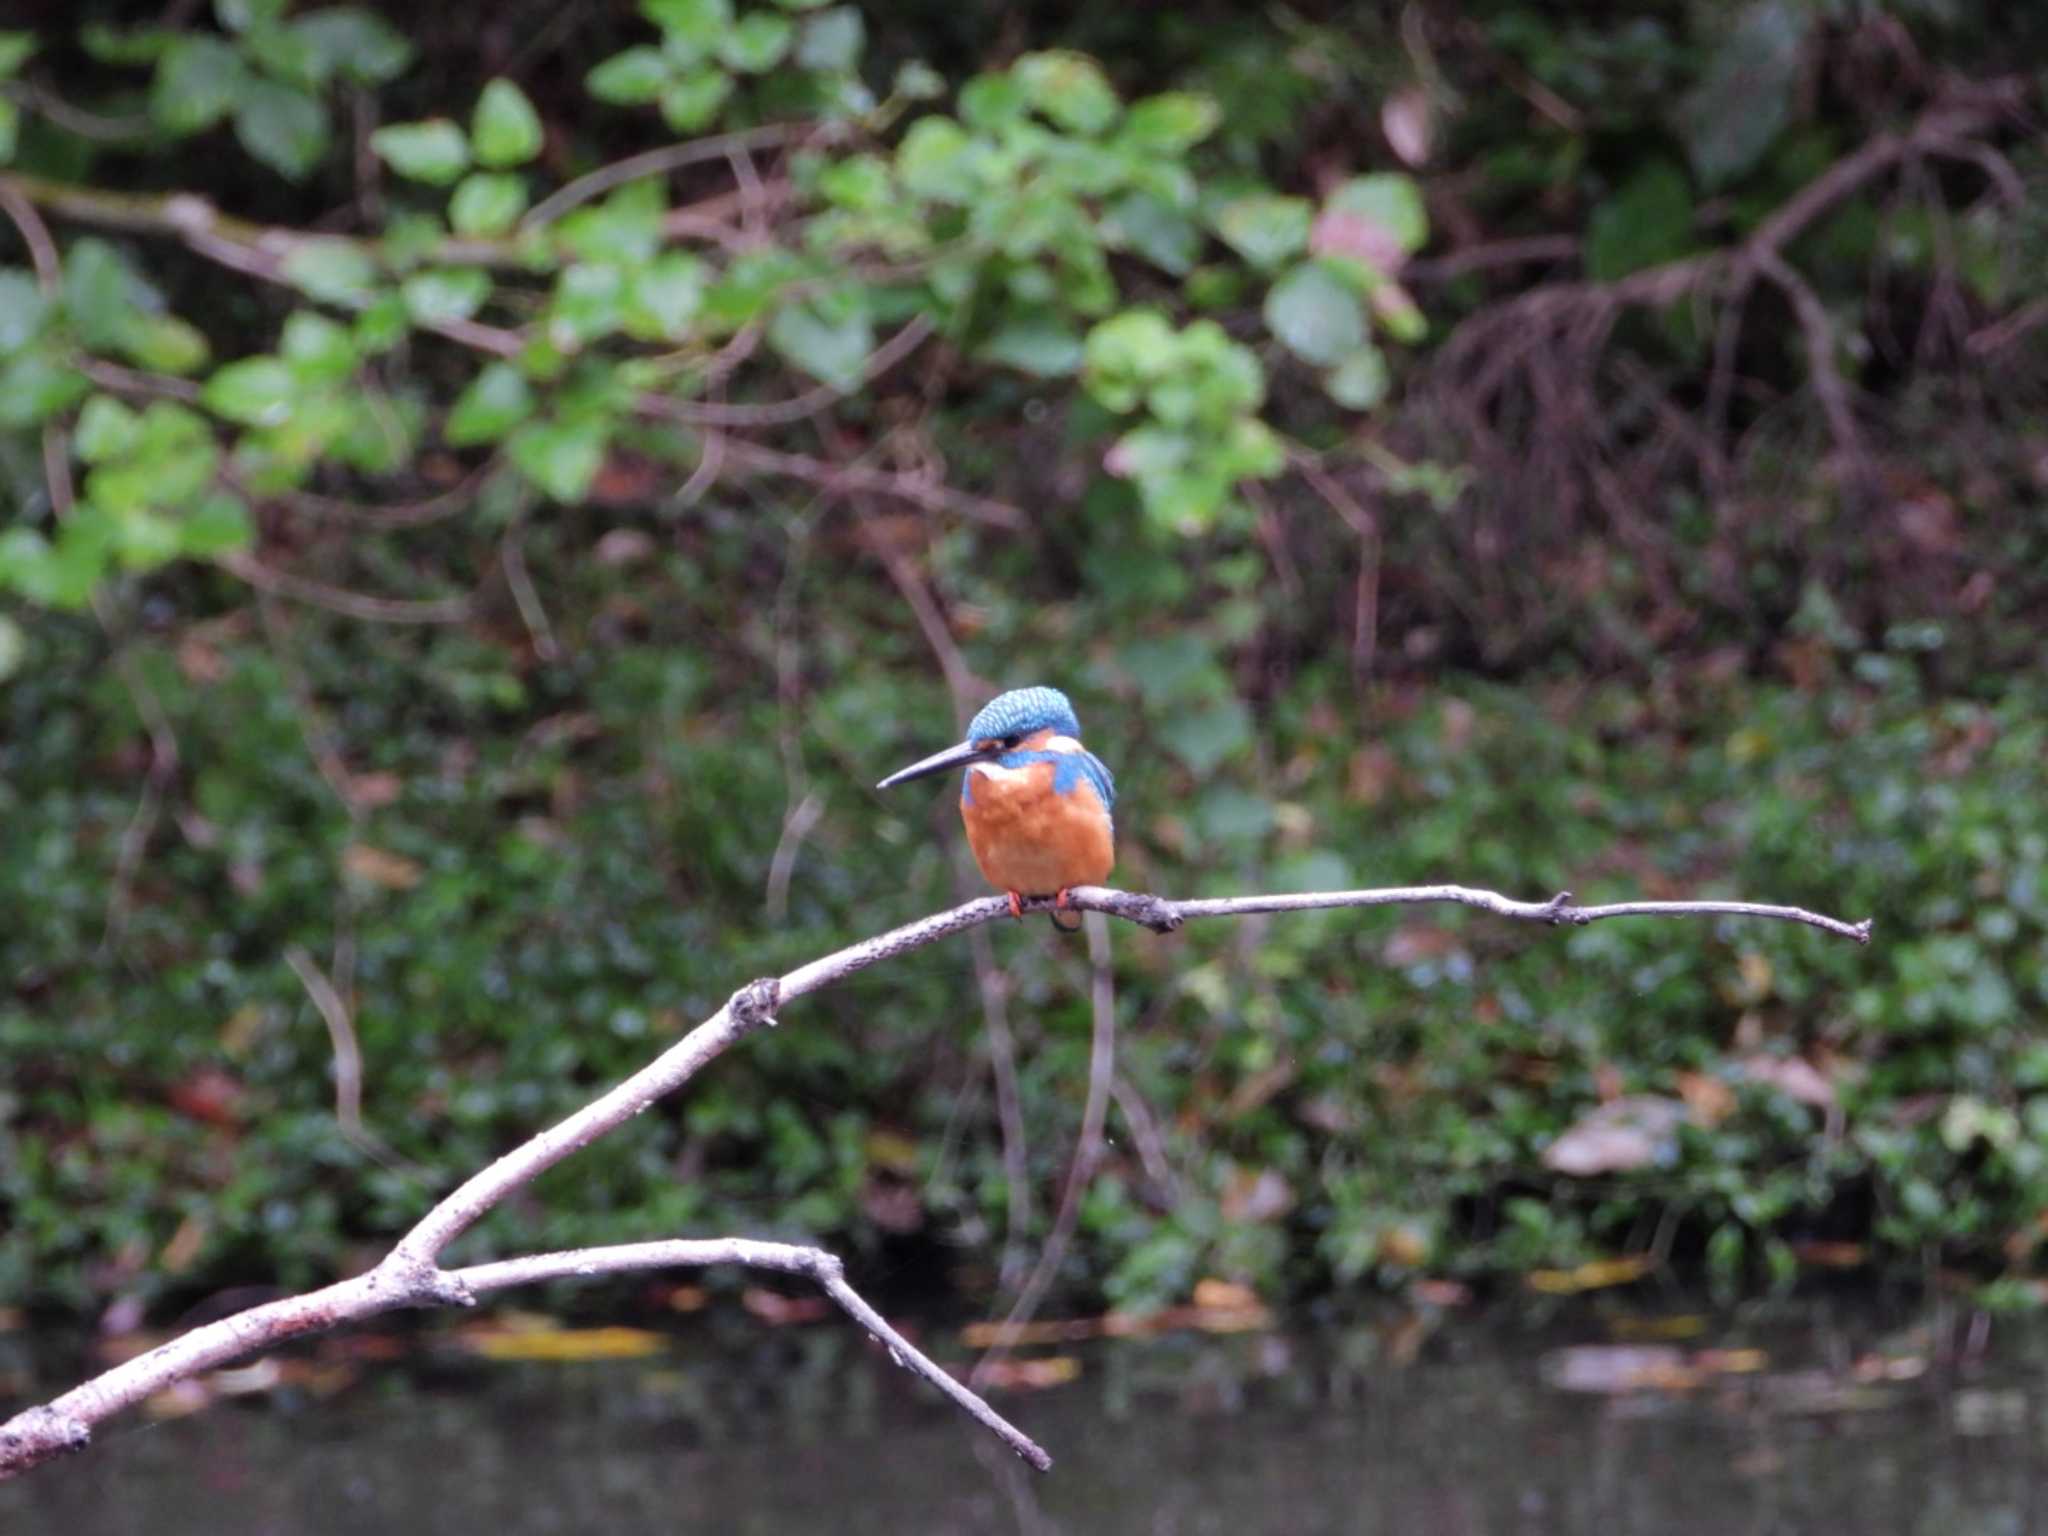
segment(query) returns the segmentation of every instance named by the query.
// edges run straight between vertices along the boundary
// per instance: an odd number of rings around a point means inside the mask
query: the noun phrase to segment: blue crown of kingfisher
[[[1101,883],[1113,867],[1114,780],[1106,766],[1080,743],[1078,718],[1067,696],[1055,688],[1036,686],[1003,692],[974,716],[963,740],[890,775],[877,786],[882,789],[956,768],[963,769],[961,813],[971,851],[988,881],[1010,895],[1013,912],[1020,912],[1022,896],[1053,896],[1062,907],[1070,886]]]

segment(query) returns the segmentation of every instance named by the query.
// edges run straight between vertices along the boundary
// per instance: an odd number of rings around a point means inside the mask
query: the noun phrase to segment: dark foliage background
[[[1180,894],[1455,879],[1531,895],[1745,895],[1877,919],[1869,951],[1779,925],[1611,924],[1567,935],[1435,912],[1311,916],[1115,938],[1121,1037],[1109,1132],[1061,1278],[1078,1299],[1153,1306],[1217,1274],[1279,1299],[1429,1276],[1549,1276],[1619,1255],[1740,1287],[1787,1283],[1805,1266],[1958,1267],[1997,1300],[2033,1298],[2048,1207],[2048,821],[2040,653],[2048,475],[2048,148],[2038,119],[2048,17],[1997,3],[1528,4],[717,6],[325,6],[50,7],[6,71],[0,343],[0,1300],[87,1313],[123,1296],[168,1310],[228,1283],[303,1284],[362,1263],[455,1179],[646,1059],[741,984],[969,892],[948,796],[870,792],[998,685],[1058,683],[1119,777],[1120,882]],[[1082,1115],[1090,1032],[1084,952],[1034,924],[882,969],[797,1011],[673,1104],[559,1169],[471,1242],[506,1251],[690,1231],[799,1235],[857,1254],[871,1277],[988,1296],[1043,1235]],[[763,122],[840,127],[673,169],[657,202],[610,192],[523,244],[509,214],[628,154]],[[992,1067],[991,997],[1007,1001],[1029,1201],[1013,1206]],[[333,1044],[307,980],[334,986],[361,1048],[361,1133],[337,1119]],[[1575,1160],[1621,1102],[1659,1128]],[[441,117],[458,126],[455,151],[388,126]],[[1119,105],[1170,91],[1140,142]],[[246,222],[195,228],[185,194]]]

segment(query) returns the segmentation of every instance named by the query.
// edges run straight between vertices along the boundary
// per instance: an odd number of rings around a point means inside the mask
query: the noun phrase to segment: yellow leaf
[[[465,1348],[485,1358],[497,1361],[573,1362],[644,1358],[661,1353],[668,1347],[665,1336],[648,1330],[623,1327],[604,1327],[584,1329],[507,1329],[497,1326],[464,1330],[459,1336]]]

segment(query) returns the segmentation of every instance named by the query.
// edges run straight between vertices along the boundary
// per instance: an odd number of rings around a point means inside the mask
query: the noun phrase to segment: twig
[[[542,228],[577,206],[626,183],[724,157],[731,151],[739,148],[768,147],[786,143],[798,128],[793,124],[769,124],[745,130],[692,140],[647,151],[599,168],[573,180],[531,208],[519,222],[522,232]]]
[[[442,1269],[437,1259],[448,1246],[511,1194],[680,1087],[731,1046],[775,1021],[779,1009],[865,969],[1010,914],[1009,898],[991,895],[936,913],[811,961],[782,977],[755,980],[651,1063],[569,1116],[484,1167],[429,1211],[371,1271],[317,1291],[260,1306],[203,1326],[119,1365],[51,1401],[0,1423],[0,1480],[86,1445],[95,1426],[172,1383],[241,1356],[401,1306],[473,1305],[477,1291],[468,1271]],[[1793,907],[1734,901],[1629,902],[1582,908],[1563,892],[1547,901],[1521,901],[1479,888],[1441,885],[1177,901],[1103,887],[1079,887],[1067,894],[1070,905],[1169,932],[1187,918],[1396,904],[1459,903],[1515,919],[1571,925],[1631,915],[1731,915],[1789,920],[1868,943],[1870,922],[1850,923]],[[956,1384],[941,1390],[1039,1467],[1051,1464],[1039,1450]],[[820,1282],[841,1303],[907,1358],[916,1354],[834,1276]],[[706,1262],[748,1262],[748,1251],[729,1238],[707,1252]],[[518,1271],[482,1265],[485,1284],[511,1284]],[[546,1257],[548,1274],[577,1272],[575,1259]],[[1051,911],[1053,898],[1029,898],[1027,911]]]
[[[1780,289],[1791,303],[1805,343],[1812,387],[1826,417],[1837,452],[1842,455],[1849,480],[1860,481],[1865,471],[1852,402],[1836,361],[1834,331],[1824,304],[1811,286],[1772,249],[1758,251],[1753,258],[1757,272]]]
[[[1006,1356],[1024,1324],[1029,1322],[1062,1263],[1079,1218],[1079,1206],[1099,1161],[1114,1073],[1116,1006],[1108,927],[1100,912],[1090,912],[1085,919],[1090,960],[1092,1029],[1089,1074],[1080,1128],[1054,1220],[1035,1266],[996,1333],[994,1341],[969,1377],[970,1384],[979,1384],[993,1364]]]
[[[56,294],[61,278],[61,265],[54,243],[44,222],[30,199],[5,178],[0,178],[0,211],[4,211],[17,229],[27,249],[41,289],[46,297]]]
[[[287,964],[297,976],[329,1032],[334,1063],[335,1115],[345,1134],[354,1137],[362,1134],[362,1053],[345,1001],[305,949],[292,943],[283,952]]]
[[[471,597],[419,600],[382,598],[343,589],[266,566],[246,554],[230,553],[217,557],[217,564],[256,588],[367,621],[389,623],[450,624],[465,622],[472,613]]]
[[[1013,531],[1029,525],[1024,513],[1008,503],[955,490],[934,479],[908,473],[829,463],[815,457],[779,451],[744,439],[727,438],[724,457],[735,465],[767,474],[780,475],[836,491],[865,491],[885,495],[936,511],[952,513]],[[642,413],[667,416],[666,404],[651,404],[643,396]]]
[[[515,524],[507,533],[501,545],[501,564],[516,606],[533,642],[535,653],[543,662],[552,663],[561,659],[562,651],[528,570],[523,553],[523,525]]]
[[[815,414],[882,375],[917,349],[936,329],[930,318],[919,314],[864,360],[855,383],[850,389],[823,383],[787,400],[762,403],[733,403],[674,399],[665,414],[687,425],[746,427],[788,424]]]
[[[1007,1224],[998,1271],[999,1284],[1008,1291],[1022,1282],[1026,1263],[1023,1245],[1033,1223],[1033,1201],[1029,1173],[1028,1143],[1018,1083],[1015,1041],[1007,1016],[1008,982],[996,962],[988,930],[979,926],[969,932],[969,941],[983,1013],[983,1027],[995,1091],[1006,1190]]]

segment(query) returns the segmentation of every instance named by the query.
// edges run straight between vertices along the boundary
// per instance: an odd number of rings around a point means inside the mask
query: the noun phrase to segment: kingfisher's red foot
[[[1023,914],[1020,893],[1014,890],[1006,893],[1013,918],[1021,921]]]
[[[1056,893],[1054,903],[1055,910],[1047,915],[1054,928],[1064,933],[1071,933],[1079,931],[1082,925],[1078,914],[1074,924],[1070,927],[1061,923],[1057,915],[1058,910],[1075,911],[1069,898],[1069,889],[1063,888]]]

